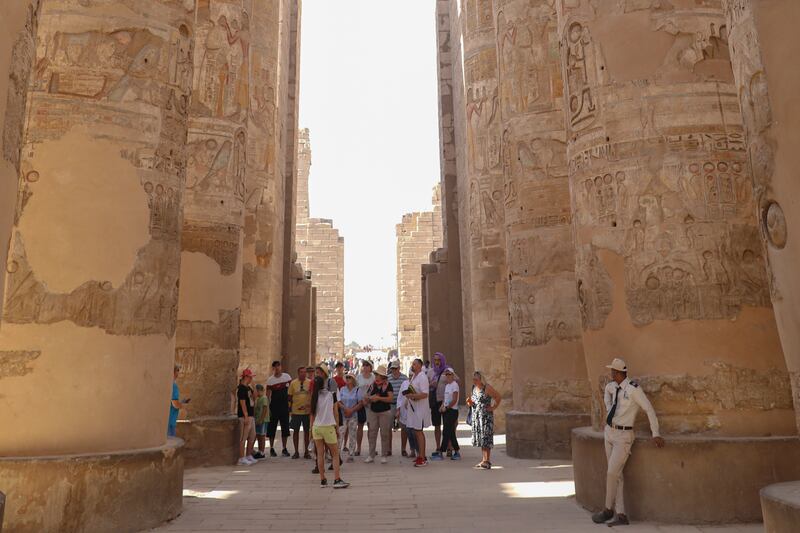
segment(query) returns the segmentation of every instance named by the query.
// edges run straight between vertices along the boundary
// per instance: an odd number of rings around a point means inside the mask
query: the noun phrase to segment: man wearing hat
[[[603,523],[615,518],[607,525],[612,526],[628,525],[629,521],[625,512],[623,495],[624,489],[623,469],[631,452],[631,448],[635,439],[634,422],[640,408],[644,410],[648,417],[654,442],[659,449],[666,443],[659,433],[659,426],[655,411],[637,382],[630,380],[627,376],[628,369],[624,360],[616,358],[607,366],[611,371],[611,381],[606,386],[604,392],[604,401],[607,413],[604,435],[606,455],[608,463],[605,508],[591,517],[595,523]]]
[[[394,396],[392,386],[388,379],[386,366],[381,365],[374,371],[375,381],[369,387],[364,400],[367,406],[368,439],[369,445],[369,455],[364,461],[371,464],[376,456],[378,431],[381,435],[381,463],[386,464],[391,438],[391,404]]]
[[[402,384],[409,378],[401,372],[399,360],[395,360],[390,363],[389,368],[390,375],[388,376],[388,380],[392,386],[394,395],[390,410],[392,423],[394,428],[399,428],[399,416],[397,412],[397,404],[399,396],[399,392]],[[401,450],[402,456],[407,456],[406,448],[407,436],[405,429],[401,429]],[[392,452],[392,441],[390,438],[388,455],[391,456]]]

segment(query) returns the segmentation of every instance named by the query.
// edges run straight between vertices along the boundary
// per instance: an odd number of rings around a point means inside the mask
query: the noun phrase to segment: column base
[[[591,424],[591,415],[573,414],[548,414],[511,411],[506,415],[506,453],[512,457],[524,459],[564,459],[569,460],[571,456],[571,431],[575,428]]]
[[[763,514],[765,533],[795,533],[800,531],[800,481],[781,483],[768,486],[761,490],[761,503]]]
[[[5,525],[7,529],[16,533],[42,533],[70,531],[93,532],[131,532],[149,529],[178,516],[182,507],[183,472],[184,466],[180,450],[184,441],[170,437],[166,445],[156,448],[115,452],[104,454],[91,454],[33,457],[0,457],[0,487],[6,494]]]
[[[192,468],[206,466],[218,466],[234,464],[238,458],[238,419],[234,416],[226,416],[222,417],[204,417],[191,420],[183,420],[178,422],[177,429],[177,436],[184,440],[185,444],[182,451],[186,468]]]
[[[663,449],[656,448],[647,436],[638,436],[624,471],[625,483],[625,505],[628,516],[633,520],[686,524],[757,522],[761,520],[760,489],[769,484],[800,478],[800,440],[797,436],[775,437],[746,437],[680,436],[666,436],[667,444]],[[595,512],[604,506],[606,479],[606,462],[603,433],[584,426],[572,431],[572,453],[577,503]]]

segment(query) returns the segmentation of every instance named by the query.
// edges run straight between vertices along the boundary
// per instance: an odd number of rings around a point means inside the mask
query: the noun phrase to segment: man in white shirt
[[[628,525],[629,521],[625,512],[623,494],[623,471],[635,439],[634,422],[640,408],[644,410],[648,417],[654,442],[659,449],[666,444],[659,432],[659,426],[655,411],[637,382],[628,379],[626,362],[616,357],[608,367],[611,371],[612,381],[607,384],[604,393],[604,401],[607,413],[606,424],[604,432],[605,447],[608,464],[605,509],[593,515],[592,520],[596,523],[603,523],[615,518],[608,526]]]
[[[423,369],[423,363],[421,359],[415,359],[411,366],[412,376],[409,389],[405,391],[407,411],[407,424],[409,432],[414,431],[418,452],[414,466],[423,467],[429,465],[426,455],[426,444],[423,430],[431,425],[431,411],[428,403],[429,389],[429,380]]]
[[[372,364],[369,360],[363,360],[360,372],[356,377],[358,387],[360,390],[362,398],[367,397],[367,391],[375,380]],[[364,426],[367,420],[366,407],[361,409],[357,413],[358,420],[357,441],[357,447],[356,456],[360,456],[363,438]]]

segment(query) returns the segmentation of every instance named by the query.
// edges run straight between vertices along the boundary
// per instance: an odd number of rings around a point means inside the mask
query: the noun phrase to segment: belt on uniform
[[[633,430],[634,428],[629,426],[625,426],[609,425],[614,429],[628,431]]]

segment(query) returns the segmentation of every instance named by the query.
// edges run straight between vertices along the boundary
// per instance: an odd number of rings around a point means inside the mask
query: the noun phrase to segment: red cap
[[[242,377],[253,377],[254,375],[253,371],[251,369],[247,368],[242,372]]]

